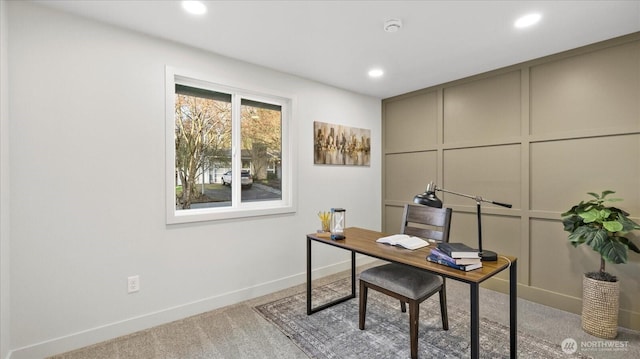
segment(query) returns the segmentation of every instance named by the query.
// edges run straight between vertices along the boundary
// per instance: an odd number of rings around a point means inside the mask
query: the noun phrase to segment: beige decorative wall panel
[[[487,141],[491,141],[520,136],[521,94],[520,81],[521,77],[520,70],[507,73],[449,87],[444,89],[444,143]]]
[[[616,204],[636,216],[640,216],[640,188],[639,184],[640,174],[640,134],[630,135],[612,136],[544,142],[531,144],[531,209],[538,211],[550,211],[562,213],[581,200],[591,199],[586,193],[591,192],[600,193],[605,190],[616,190],[616,195],[626,200]]]
[[[595,252],[587,248],[573,248],[567,239],[561,222],[552,220],[534,219],[530,221],[530,286],[575,297],[582,298],[582,276],[585,272],[597,270],[599,266],[599,260]]]
[[[416,152],[397,154],[389,154],[385,156],[385,198],[392,201],[411,202],[416,194],[421,193],[425,190],[429,178],[435,178],[437,172],[436,151],[427,151],[425,152]]]
[[[521,160],[520,145],[503,145],[475,148],[452,149],[444,151],[444,163],[443,167],[444,181],[440,187],[457,192],[473,195],[478,195],[499,202],[512,204],[514,208],[520,208],[521,178]],[[468,205],[475,204],[472,200],[462,197],[444,193],[443,195],[450,204]]]
[[[561,213],[580,201],[590,199],[586,193],[613,189],[624,201],[615,204],[632,214],[632,218],[640,221],[640,32],[631,35],[430,88],[419,92],[383,101],[383,138],[386,143],[383,167],[383,224],[393,230],[399,230],[400,202],[407,202],[431,180],[446,189],[513,205],[512,210],[483,203],[483,248],[518,257],[519,296],[578,314],[581,310],[583,272],[599,270],[599,256],[586,245],[575,249],[569,243],[561,221]],[[607,264],[607,271],[617,276],[621,283],[619,324],[640,331],[640,283],[637,278],[640,271],[640,254],[630,252],[628,263],[623,265]],[[477,238],[475,200],[438,192],[445,205],[454,209],[451,240],[475,246]],[[504,291],[507,276],[503,274],[495,281],[488,281],[487,286]],[[428,140],[412,132],[417,128],[429,129]],[[389,149],[423,148],[426,152],[394,151]],[[640,247],[640,233],[628,237]],[[429,118],[425,123],[415,124],[421,118]],[[430,101],[421,102],[425,93]]]
[[[401,226],[403,213],[403,207],[397,206],[385,206],[384,209],[385,220],[384,221],[382,230],[387,233],[393,234],[400,233]]]
[[[609,131],[613,129],[640,129],[640,42],[633,42],[580,55],[561,59],[532,67],[530,84],[531,92],[531,132],[535,135],[564,133],[568,132],[601,129]]]
[[[429,146],[433,146],[437,140],[437,121],[438,117],[437,94],[435,91],[417,94],[398,100],[387,103],[383,109],[385,118],[383,126],[385,132],[384,141],[386,153],[393,152],[402,152],[424,150]]]

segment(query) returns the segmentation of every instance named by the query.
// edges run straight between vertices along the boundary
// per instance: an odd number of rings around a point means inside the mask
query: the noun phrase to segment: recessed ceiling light
[[[186,1],[182,1],[182,6],[184,10],[192,14],[197,15],[202,15],[206,13],[207,9],[205,5],[200,1],[194,1],[188,0],[190,1],[184,0]]]
[[[376,78],[378,78],[384,75],[384,71],[383,70],[379,68],[374,68],[376,69],[371,69],[368,73],[369,77]]]
[[[514,23],[515,28],[523,28],[531,26],[537,23],[541,20],[542,16],[541,14],[537,13],[533,13],[521,17],[517,19]]]

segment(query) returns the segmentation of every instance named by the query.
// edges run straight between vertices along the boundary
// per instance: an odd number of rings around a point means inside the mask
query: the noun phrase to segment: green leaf
[[[626,245],[627,245],[627,247],[637,253],[640,253],[640,248],[639,248],[632,242],[627,238],[623,237],[617,237],[620,242]]]
[[[617,214],[615,215],[619,215],[621,214],[625,216],[626,216],[630,215],[625,211],[616,207],[607,207],[611,212]]]
[[[623,214],[619,214],[618,218],[618,222],[622,223],[623,228],[621,231],[626,233],[631,231],[635,229],[640,229],[640,225],[628,218]]]
[[[602,257],[607,261],[612,263],[621,264],[627,262],[627,246],[619,242],[614,240],[610,240],[603,244],[599,251]]]
[[[579,227],[568,236],[569,241],[575,246],[576,246],[585,242],[585,234],[589,231],[589,227],[585,226],[580,226],[582,227]]]
[[[581,217],[577,215],[571,215],[571,216],[563,218],[562,222],[564,226],[564,230],[568,232],[573,232],[579,226],[583,223]]]
[[[588,203],[584,203],[577,211],[579,213],[591,211],[594,207],[595,204],[590,202],[586,202]]]
[[[611,232],[616,232],[620,231],[624,228],[622,224],[620,222],[616,221],[606,221],[602,223],[604,228],[608,231]]]
[[[588,194],[596,198],[596,199],[600,199],[600,196],[597,194],[593,192],[587,192],[587,194]]]
[[[579,216],[582,217],[584,223],[591,223],[596,221],[599,217],[599,211],[595,209],[592,209],[587,212],[580,213]]]
[[[578,205],[576,205],[572,207],[572,208],[565,212],[560,215],[563,217],[569,216],[571,215],[575,215],[577,213],[576,211],[578,207]]]
[[[598,252],[602,251],[600,249],[605,243],[609,241],[608,231],[601,229],[591,228],[590,231],[585,232],[584,236],[585,240],[585,243],[591,247]]]
[[[604,199],[607,195],[615,193],[615,191],[608,190],[604,190],[606,191],[603,191],[600,197],[602,199]]]

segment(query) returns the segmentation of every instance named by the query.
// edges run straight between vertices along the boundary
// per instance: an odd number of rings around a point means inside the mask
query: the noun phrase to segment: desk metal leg
[[[311,276],[312,267],[311,263],[312,255],[311,250],[312,240],[307,237],[307,296],[306,300],[307,308],[307,315],[310,315],[314,313],[343,302],[353,298],[355,298],[356,289],[355,281],[356,263],[355,256],[355,252],[351,250],[351,278],[352,286],[351,294],[345,296],[334,300],[330,302],[323,304],[315,308],[312,308],[312,274]]]
[[[356,258],[355,260],[356,253],[352,251],[351,254],[351,274],[352,290],[351,297],[355,299],[356,287],[355,277],[356,269]]]
[[[517,261],[514,260],[511,264],[510,269],[510,290],[509,288],[510,296],[510,359],[517,359]]]
[[[306,279],[307,289],[306,301],[307,309],[307,315],[312,314],[312,304],[311,300],[312,288],[312,284],[311,279],[312,281],[311,269],[312,265],[311,264],[311,239],[307,238],[307,280]]]
[[[471,359],[478,359],[479,357],[479,302],[479,283],[470,283],[470,311],[471,323],[470,327],[471,335]]]

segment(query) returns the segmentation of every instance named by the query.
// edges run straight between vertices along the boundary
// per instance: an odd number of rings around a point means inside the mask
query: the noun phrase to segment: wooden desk
[[[360,228],[351,227],[345,230],[346,239],[342,240],[332,240],[327,237],[321,237],[316,234],[307,234],[307,314],[309,315],[355,297],[356,288],[355,281],[355,254],[359,253],[391,262],[399,263],[422,269],[452,279],[470,284],[470,311],[471,359],[479,359],[479,284],[509,267],[510,332],[510,358],[515,359],[517,355],[517,257],[500,255],[497,262],[483,262],[483,267],[476,270],[465,272],[427,261],[431,246],[412,251],[397,247],[376,243],[377,239],[388,234]],[[351,294],[321,305],[312,309],[311,245],[314,241],[351,251],[351,273],[352,287]]]

